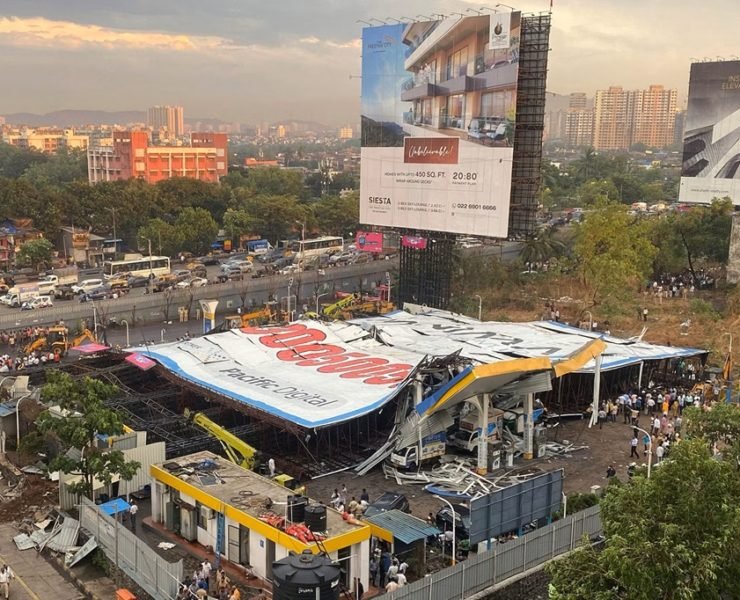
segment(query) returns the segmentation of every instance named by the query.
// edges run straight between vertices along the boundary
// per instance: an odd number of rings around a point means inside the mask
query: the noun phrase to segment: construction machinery
[[[362,316],[380,315],[390,313],[396,309],[395,305],[387,300],[382,298],[376,298],[362,295],[358,293],[349,294],[332,304],[323,307],[319,316],[334,319],[348,320]]]
[[[235,464],[249,470],[254,470],[258,465],[259,451],[210,419],[202,413],[185,409],[184,417],[207,432],[217,439],[221,445],[228,459]],[[296,479],[286,474],[277,474],[272,479],[277,483],[300,494],[304,494],[306,490],[305,486],[300,485]]]
[[[244,314],[227,316],[225,319],[226,328],[231,329],[238,327],[247,327],[272,323],[279,323],[287,320],[287,315],[278,306],[276,301],[265,302],[265,305],[261,308]]]
[[[24,351],[27,355],[37,350],[44,351],[50,351],[63,357],[70,348],[77,346],[86,341],[95,342],[97,341],[94,335],[90,330],[86,329],[79,335],[74,338],[70,339],[68,327],[63,326],[54,326],[48,328],[47,334],[43,336],[39,336],[37,339],[25,346]]]

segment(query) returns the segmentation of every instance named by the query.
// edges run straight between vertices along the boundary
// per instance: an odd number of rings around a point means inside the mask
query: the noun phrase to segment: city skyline
[[[404,15],[396,14],[399,5],[388,0],[377,0],[369,10],[363,3],[326,1],[308,4],[292,0],[277,5],[231,0],[221,0],[207,7],[191,0],[164,0],[155,6],[140,0],[124,4],[108,1],[71,0],[67,2],[4,0],[0,26],[0,63],[7,80],[14,81],[13,92],[0,99],[0,115],[21,112],[43,113],[67,109],[132,110],[160,104],[183,105],[186,114],[250,123],[284,119],[314,120],[335,126],[356,122],[359,114],[360,19],[429,16],[435,13],[469,12],[494,3],[454,0],[449,2],[410,0],[403,4]],[[735,7],[729,0],[713,0],[713,10],[696,11],[685,1],[657,0],[644,6],[633,0],[616,5],[608,0],[555,0],[548,89],[556,94],[582,90],[592,97],[596,91],[616,84],[628,89],[643,89],[656,82],[678,90],[678,107],[684,107],[691,60],[731,54],[722,40],[731,39],[733,19],[716,19],[718,12]],[[548,10],[550,0],[529,0],[516,7],[525,11]],[[674,35],[690,28],[692,37]]]

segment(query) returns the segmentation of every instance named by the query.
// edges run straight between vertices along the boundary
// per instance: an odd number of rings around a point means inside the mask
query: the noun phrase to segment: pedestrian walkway
[[[21,552],[17,548],[12,538],[19,533],[12,524],[0,524],[0,561],[9,565],[15,574],[15,579],[10,582],[10,599],[15,600],[79,600],[85,597],[74,585],[63,578],[44,557],[40,556],[35,549],[28,550]]]

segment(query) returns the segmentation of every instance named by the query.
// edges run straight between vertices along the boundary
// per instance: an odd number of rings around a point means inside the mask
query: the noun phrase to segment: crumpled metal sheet
[[[77,547],[77,543],[80,527],[79,521],[70,517],[66,517],[62,523],[59,529],[47,542],[46,547],[56,552],[65,553],[71,549]]]

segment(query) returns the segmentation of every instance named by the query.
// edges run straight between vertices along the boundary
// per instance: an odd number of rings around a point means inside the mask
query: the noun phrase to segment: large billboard
[[[691,64],[688,107],[685,123],[682,174],[680,188],[680,202],[710,203],[713,198],[730,197],[735,205],[740,205],[740,61],[732,61],[697,63]]]
[[[508,228],[519,53],[520,13],[506,13],[370,27],[363,29],[362,79],[361,223],[374,225],[499,237],[507,237]]]

